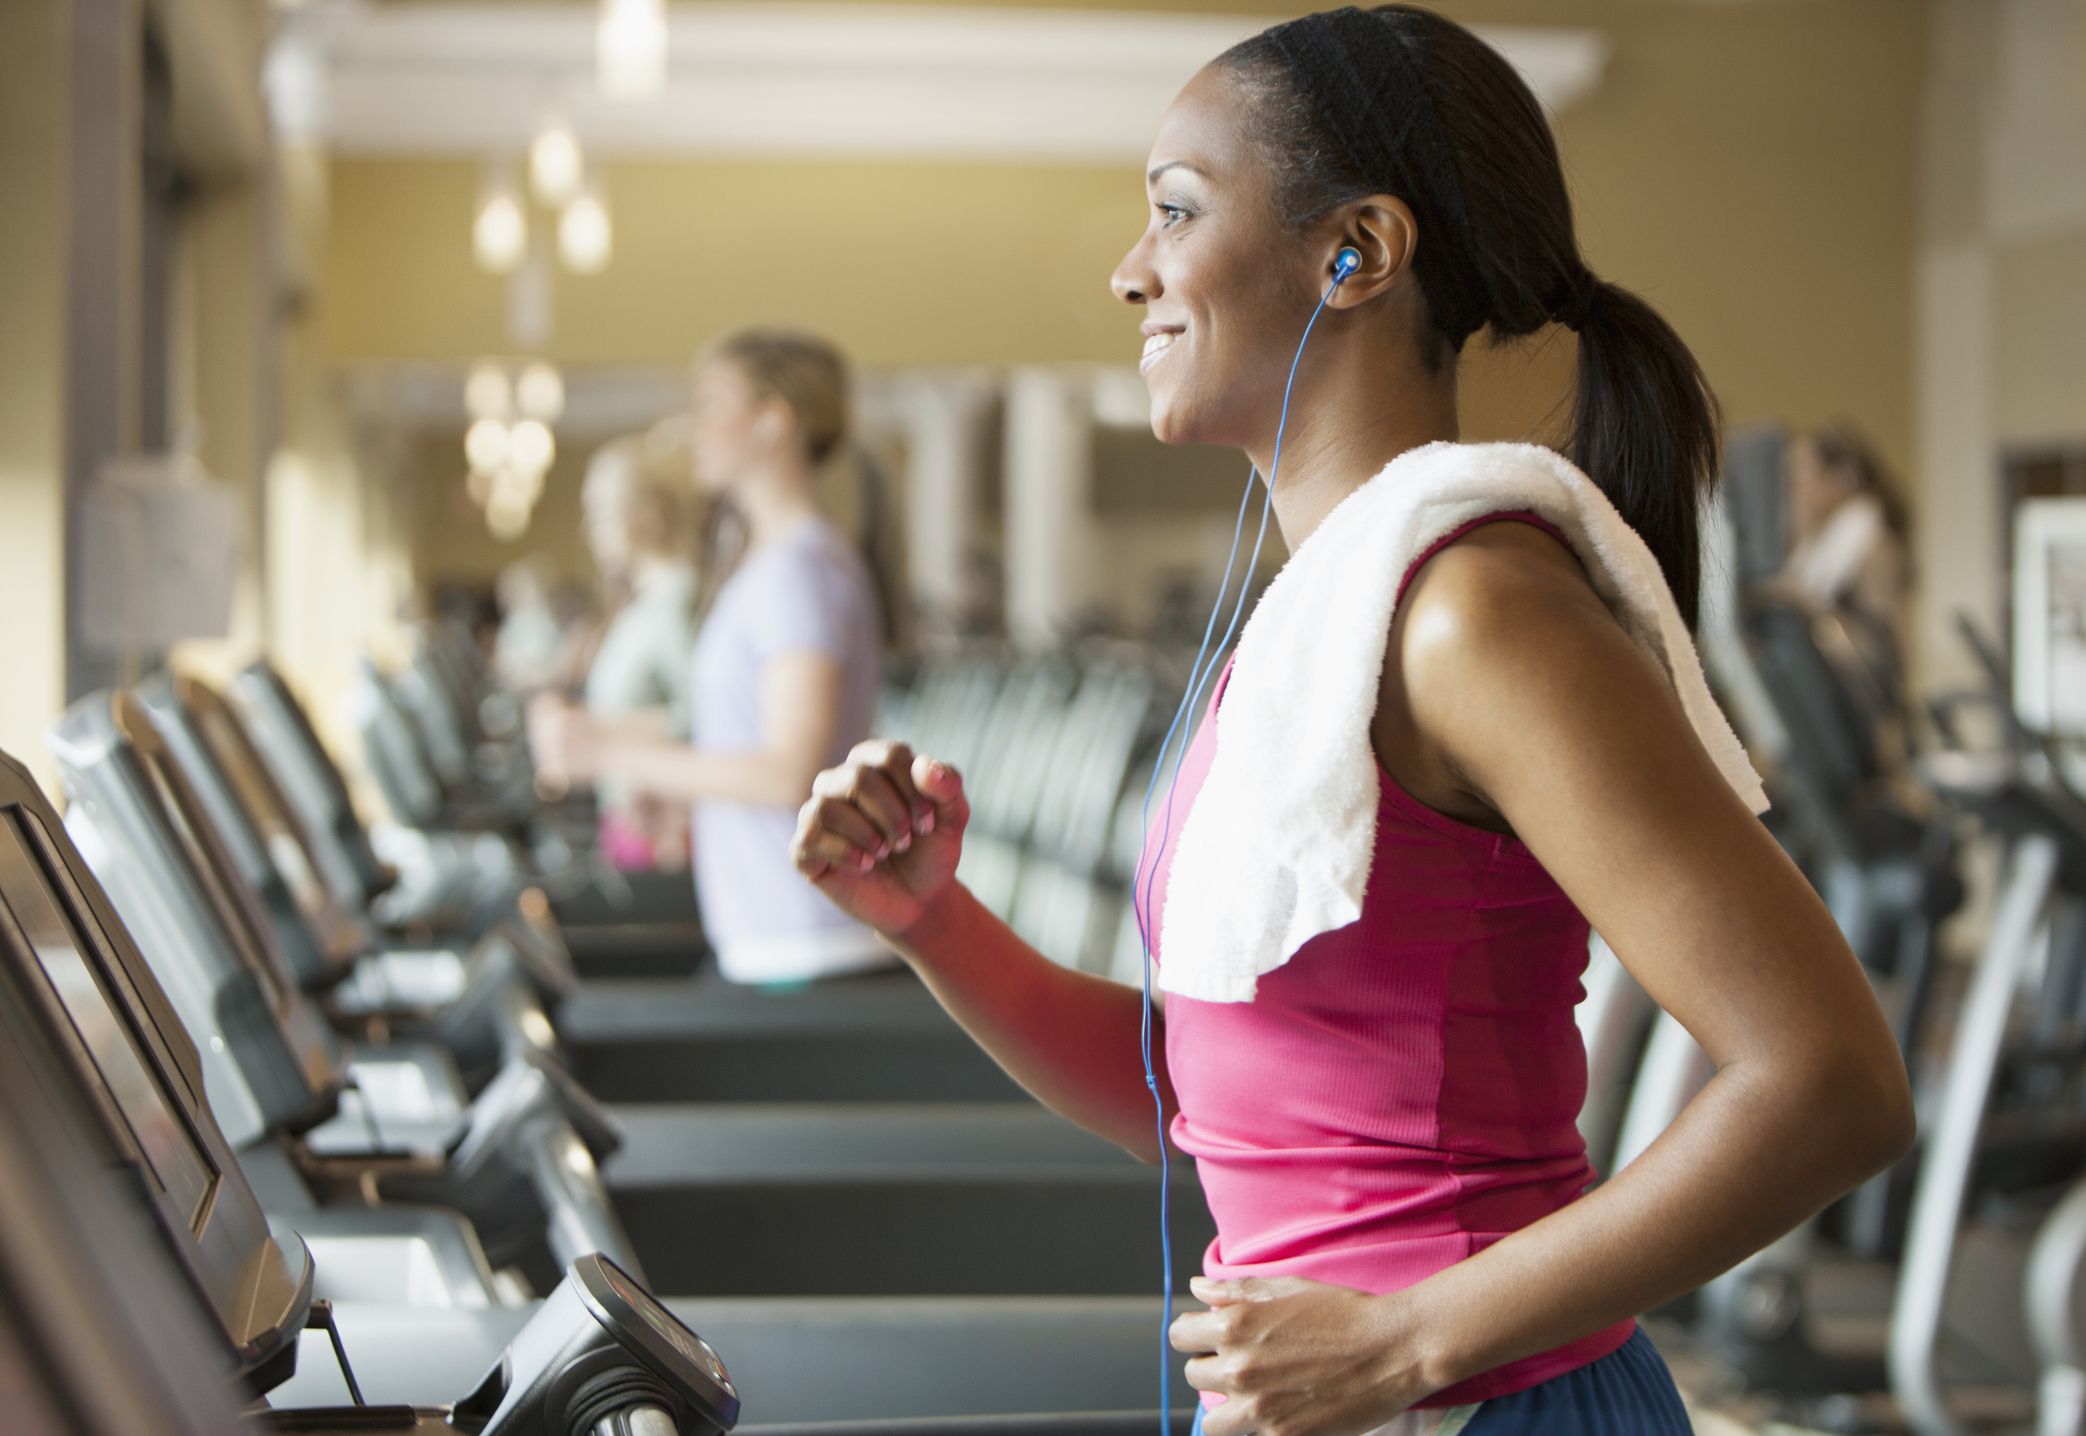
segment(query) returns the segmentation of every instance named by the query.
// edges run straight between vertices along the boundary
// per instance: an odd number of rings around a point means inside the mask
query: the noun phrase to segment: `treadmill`
[[[575,1237],[555,1252],[561,1262],[594,1242],[667,1289],[739,1295],[1117,1295],[1148,1286],[1153,1174],[1122,1152],[1029,1102],[927,1105],[652,1104],[603,1112],[560,1081],[546,1093],[524,1084],[521,1093],[563,1100],[548,1114],[482,1097],[470,1115],[498,1137],[435,1138],[471,1182],[461,1197],[452,1173],[390,1175],[383,1185],[394,1196],[462,1208],[477,1222],[496,1258],[517,1260],[536,1283],[555,1277],[537,1239],[543,1219],[577,1223]],[[135,705],[94,699],[63,725],[71,735],[67,783],[126,790],[153,765],[154,735],[125,736]],[[268,969],[273,932],[239,896],[242,876],[217,861],[218,919],[154,949],[152,957],[227,980],[226,952],[245,952],[249,968]],[[1189,1163],[1181,1159],[1171,1188],[1174,1226],[1184,1242],[1206,1243],[1215,1232]],[[342,1118],[305,1141],[360,1181],[370,1137],[356,1122]],[[571,1126],[586,1134],[606,1185],[565,1182],[553,1154],[569,1147]],[[149,832],[132,843],[177,898],[188,880]],[[472,1159],[511,1175],[504,1186],[470,1173]],[[515,1166],[537,1175],[537,1201],[511,1179]],[[703,1239],[719,1229],[739,1234],[728,1244]],[[212,852],[199,848],[194,868],[212,868]],[[378,1112],[379,1131],[391,1136],[391,1116]],[[124,807],[145,806],[136,794],[124,793]],[[500,1145],[520,1156],[494,1163]],[[127,744],[142,761],[119,761]],[[547,1076],[522,1066],[528,1084]],[[248,1046],[233,1040],[231,1059]]]
[[[64,856],[51,815],[10,764],[0,828],[0,1024],[12,1040],[0,1046],[0,1211],[0,1267],[13,1279],[0,1284],[0,1342],[40,1351],[17,1369],[35,1385],[7,1383],[7,1430],[228,1432],[242,1427],[230,1415],[237,1379],[256,1397],[275,1390],[296,1370],[304,1331],[331,1318],[313,1298],[313,1261],[295,1233],[270,1229],[202,1100],[197,1058],[160,994],[135,963],[102,964],[91,934],[110,940],[121,930],[92,886]],[[736,1423],[739,1398],[715,1353],[603,1257],[577,1260],[564,1282],[450,1412],[352,1410],[249,1415],[243,1429],[314,1431],[461,1429],[486,1433],[724,1433]]]
[[[528,1047],[555,1052],[555,1032],[518,953],[495,938],[470,955],[442,947],[400,950],[388,944],[365,912],[351,911],[320,876],[323,859],[232,704],[204,683],[160,672],[135,690],[272,930],[276,946],[304,989],[323,999],[338,1020],[353,1029],[424,1038],[449,1048],[472,1091],[482,1086],[505,1059]]]
[[[60,1160],[51,1133],[67,1120],[44,1112],[34,1121],[11,1105],[0,1117],[0,1193],[0,1370],[8,1376],[0,1402],[0,1426],[14,1436],[124,1436],[147,1431],[173,1436],[216,1436],[237,1429],[229,1379],[212,1379],[223,1353],[202,1339],[204,1308],[185,1309],[138,1230],[121,1230],[125,1217],[139,1225],[144,1217],[101,1200],[81,1201],[97,1172],[84,1161]],[[0,1071],[0,1084],[13,1096],[23,1081]],[[172,1299],[151,1300],[143,1295],[158,1286]],[[179,1310],[187,1320],[162,1321],[163,1313]]]
[[[1019,1090],[907,973],[821,982],[802,992],[776,994],[714,980],[675,978],[589,981],[562,1003],[554,1017],[568,1064],[588,1089],[608,1101],[976,1102],[1015,1099]],[[351,911],[365,911],[381,889],[384,871],[347,797],[346,784],[287,685],[263,663],[242,672],[237,687],[255,745],[298,812],[336,894]]]
[[[271,1230],[205,1100],[201,1060],[105,895],[34,784],[13,760],[0,758],[0,979],[37,997],[16,1002],[0,987],[0,1022],[13,1029],[34,1021],[67,1042],[74,1076],[94,1086],[111,1133],[120,1133],[134,1183],[154,1202],[160,1233],[218,1314],[239,1371],[277,1407],[314,1407],[355,1400],[419,1405],[418,1413],[302,1410],[254,1418],[263,1430],[632,1430],[545,1424],[582,1379],[613,1371],[632,1376],[624,1391],[680,1398],[682,1423],[652,1428],[696,1432],[729,1427],[688,1422],[693,1395],[724,1392],[721,1369],[696,1346],[686,1326],[708,1329],[741,1372],[740,1383],[764,1420],[822,1424],[852,1417],[884,1426],[779,1426],[806,1436],[821,1432],[930,1429],[952,1436],[1048,1431],[1147,1432],[1157,1417],[1055,1416],[1040,1420],[986,1418],[913,1427],[915,1418],[993,1411],[1125,1411],[1149,1400],[1154,1314],[1150,1300],[653,1301],[599,1257],[576,1261],[549,1301],[520,1308],[425,1310],[343,1300],[321,1314],[336,1337],[304,1336],[312,1355],[347,1354],[356,1388],[335,1360],[299,1360],[297,1335],[310,1317],[312,1270],[301,1242]],[[1174,1362],[1174,1408],[1183,1431],[1192,1407]]]
[[[131,696],[99,694],[76,703],[52,730],[51,746],[74,802],[67,825],[104,881],[118,911],[145,940],[145,951],[191,1033],[207,1035],[203,1060],[211,1096],[253,1181],[268,1191],[271,1207],[368,1206],[378,1197],[457,1209],[469,1216],[495,1261],[550,1283],[577,1255],[604,1250],[635,1275],[642,1271],[595,1166],[619,1141],[614,1122],[549,1059],[531,1052],[512,1057],[486,1089],[466,1104],[459,1079],[441,1051],[417,1044],[347,1050],[284,966],[253,900],[157,729]],[[362,1233],[357,1213],[342,1213],[333,1234],[349,1241]]]
[[[321,877],[347,911],[366,914],[388,935],[474,944],[495,935],[512,948],[548,1002],[554,1004],[569,991],[576,978],[544,893],[522,882],[507,841],[494,835],[437,837],[401,829],[391,830],[392,853],[383,856],[357,813],[344,778],[330,760],[306,712],[277,672],[263,659],[239,673],[233,688],[249,720],[252,738],[315,848]]]

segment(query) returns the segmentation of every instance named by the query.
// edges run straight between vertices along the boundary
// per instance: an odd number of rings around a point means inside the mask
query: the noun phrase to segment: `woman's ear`
[[[763,444],[772,448],[781,446],[791,437],[792,417],[784,402],[771,396],[761,401],[753,422],[753,435]]]
[[[1333,236],[1335,242],[1327,257],[1328,279],[1335,273],[1336,257],[1341,248],[1352,248],[1360,260],[1328,303],[1331,308],[1354,308],[1391,290],[1410,270],[1418,239],[1418,226],[1408,205],[1394,196],[1377,194],[1345,207]]]

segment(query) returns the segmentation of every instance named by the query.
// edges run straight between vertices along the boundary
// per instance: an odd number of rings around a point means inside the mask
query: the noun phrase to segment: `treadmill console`
[[[113,1182],[122,1150],[71,1060],[56,1045],[57,1032],[29,1019],[41,1004],[24,985],[40,964],[26,951],[27,935],[0,919],[0,944],[9,954],[0,971],[0,1112],[0,1430],[11,1436],[121,1436],[149,1430],[171,1436],[218,1436],[233,1429],[233,1370],[222,1334],[195,1287],[168,1257],[144,1183]]]
[[[190,1028],[223,1036],[224,1045],[212,1044],[212,1099],[226,1125],[242,1143],[269,1129],[302,1130],[331,1115],[344,1073],[344,1053],[282,957],[260,902],[226,850],[165,741],[135,697],[119,693],[94,695],[73,705],[49,736],[68,790],[79,800],[67,821],[93,853],[126,921],[146,935],[155,964]]]
[[[289,798],[321,860],[323,875],[339,901],[356,911],[397,882],[397,874],[384,865],[371,849],[343,777],[333,763],[302,705],[273,667],[261,659],[240,672],[235,681],[235,694],[251,720],[248,730],[285,795]]]
[[[172,1248],[218,1321],[243,1373],[261,1390],[289,1374],[312,1297],[310,1256],[296,1237],[273,1234],[205,1099],[197,1050],[103,892],[32,779],[14,760],[0,753],[0,967],[20,1001],[0,1008],[0,1033],[45,1042],[67,1062],[93,1102],[117,1159],[132,1169]]]
[[[0,825],[0,897],[91,1066],[99,1077],[104,1106],[169,1221],[184,1230],[194,1231],[203,1218],[221,1174],[190,1124],[172,1106],[161,1082],[83,952],[78,937],[62,913],[47,870],[29,846],[31,840],[18,811]]]
[[[230,705],[202,683],[162,673],[139,685],[135,695],[151,717],[173,757],[243,875],[270,914],[285,957],[303,986],[320,988],[346,976],[369,943],[333,901],[297,819],[260,758]]]
[[[662,1413],[682,1436],[721,1436],[738,1422],[741,1398],[715,1351],[614,1263],[597,1253],[574,1261],[563,1282],[518,1335],[479,1391],[457,1408],[458,1423],[483,1418],[482,1436],[591,1436],[598,1430],[615,1430],[618,1416],[642,1430],[634,1415],[647,1409]]]

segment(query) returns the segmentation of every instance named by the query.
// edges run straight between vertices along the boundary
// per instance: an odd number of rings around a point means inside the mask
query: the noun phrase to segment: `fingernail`
[[[930,810],[921,820],[920,829],[923,834],[931,834],[935,827],[935,814]]]
[[[908,852],[912,841],[910,834],[902,834],[896,842],[896,852],[903,853]]]
[[[865,874],[872,870],[875,861],[869,854],[863,853],[858,862],[859,871]]]
[[[880,844],[876,857],[880,860],[888,858],[892,852],[892,844],[887,840]]]

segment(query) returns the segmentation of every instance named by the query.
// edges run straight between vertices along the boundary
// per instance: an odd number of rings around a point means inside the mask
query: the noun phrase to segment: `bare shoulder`
[[[1540,741],[1530,727],[1575,727],[1612,720],[1621,708],[1676,706],[1670,686],[1652,659],[1621,629],[1568,547],[1546,532],[1525,523],[1500,522],[1477,529],[1436,555],[1415,575],[1389,635],[1383,703],[1397,703],[1409,742],[1438,753],[1464,772],[1485,765],[1478,750],[1500,742]]]
[[[1533,656],[1550,645],[1620,635],[1619,627],[1591,585],[1577,558],[1561,541],[1528,523],[1496,522],[1469,533],[1431,558],[1411,579],[1391,634],[1392,654],[1409,679],[1446,679],[1477,666],[1472,659]]]

